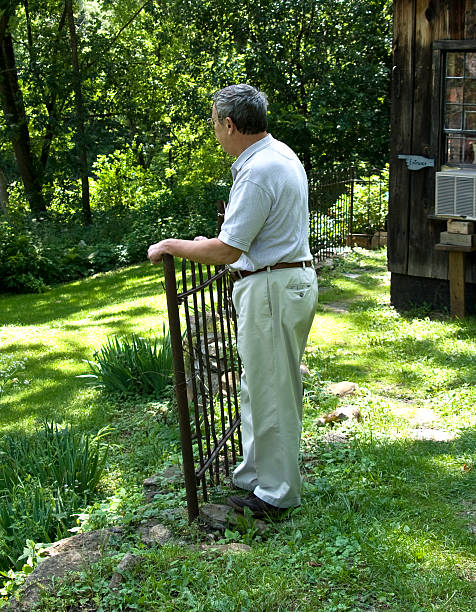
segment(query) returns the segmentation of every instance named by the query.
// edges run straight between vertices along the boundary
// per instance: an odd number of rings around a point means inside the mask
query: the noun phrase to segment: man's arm
[[[183,240],[169,238],[150,246],[148,250],[148,257],[152,264],[156,265],[161,261],[164,254],[169,254],[174,256],[188,259],[192,261],[204,264],[231,264],[238,260],[242,251],[223,242],[217,238],[194,240]]]

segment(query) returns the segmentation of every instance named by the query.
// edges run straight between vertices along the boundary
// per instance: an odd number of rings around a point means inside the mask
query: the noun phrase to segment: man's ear
[[[231,118],[227,116],[225,119],[225,124],[228,131],[232,133],[236,128],[236,127],[232,119]]]

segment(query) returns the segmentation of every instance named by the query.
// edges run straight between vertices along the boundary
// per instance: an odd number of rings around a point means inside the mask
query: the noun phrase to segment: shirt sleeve
[[[262,187],[250,180],[240,181],[236,189],[232,190],[232,196],[225,211],[225,219],[218,237],[223,242],[247,253],[253,241],[264,225],[271,209],[272,198]]]

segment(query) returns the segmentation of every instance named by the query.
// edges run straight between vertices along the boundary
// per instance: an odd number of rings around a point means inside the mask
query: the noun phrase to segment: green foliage
[[[43,428],[31,437],[24,437],[19,434],[6,436],[1,446],[0,483],[0,568],[17,567],[19,556],[27,539],[44,542],[48,542],[64,537],[73,523],[72,514],[91,499],[104,470],[107,457],[107,449],[103,448],[102,441],[108,430],[104,429],[94,436],[76,433],[71,426],[60,428],[57,424],[45,422]]]
[[[43,291],[50,285],[73,280],[146,260],[148,246],[167,237],[193,238],[197,235],[214,235],[216,231],[216,201],[226,197],[227,187],[217,185],[181,186],[173,190],[147,185],[148,179],[143,176],[137,178],[128,188],[137,192],[136,200],[124,199],[110,202],[105,196],[107,190],[103,183],[97,199],[98,208],[93,210],[94,226],[84,228],[70,211],[53,209],[49,217],[40,222],[26,220],[16,223],[0,219],[0,292],[31,293]]]
[[[80,164],[77,145],[86,147],[91,190],[91,204],[99,209],[127,207],[147,196],[149,185],[170,188],[202,182],[219,181],[228,175],[229,163],[204,121],[209,115],[213,90],[233,82],[252,82],[270,95],[270,131],[296,149],[308,171],[339,162],[362,159],[379,165],[388,155],[389,88],[391,28],[391,2],[387,0],[354,0],[344,3],[339,0],[279,2],[273,0],[216,2],[197,0],[169,0],[138,5],[127,0],[75,3],[81,88],[84,108],[84,134],[78,139],[80,121],[72,92],[75,76],[71,63],[71,41],[61,3],[46,1],[11,5],[7,30],[12,33],[17,71],[26,113],[37,182],[49,210],[80,214]],[[21,174],[12,145],[11,132],[5,125],[0,142],[0,160],[10,186],[17,184]]]
[[[0,219],[0,292],[12,291],[17,292],[39,292],[47,288],[42,277],[42,272],[45,262],[40,249],[36,243],[33,235],[28,231],[22,231],[9,223]]]
[[[23,375],[26,368],[26,359],[17,360],[11,355],[5,354],[0,356],[0,394],[9,386],[18,386],[22,382],[24,384],[28,384],[28,380],[24,379]]]
[[[84,377],[95,380],[93,384],[99,386],[109,393],[114,393],[122,395],[134,394],[161,396],[170,383],[173,369],[170,336],[163,326],[162,336],[151,340],[134,334],[129,338],[110,338],[102,348],[94,353],[94,362],[88,361],[92,374]]]
[[[384,230],[385,226],[386,217],[388,213],[388,192],[389,169],[388,164],[385,169],[376,173],[358,179],[354,184],[353,215],[353,233],[367,233],[372,234],[377,231]]]
[[[145,169],[139,165],[131,150],[127,149],[123,151],[117,150],[113,154],[98,156],[92,168],[94,178],[91,182],[91,205],[94,210],[106,210],[115,209],[119,212],[122,210],[137,207],[143,202],[151,197],[160,185],[159,181],[154,181],[152,176],[146,173]]]

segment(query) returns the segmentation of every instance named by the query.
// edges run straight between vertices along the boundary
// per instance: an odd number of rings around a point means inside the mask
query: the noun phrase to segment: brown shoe
[[[227,499],[227,503],[235,510],[242,513],[244,512],[245,507],[249,508],[252,512],[253,516],[257,518],[262,517],[267,517],[280,516],[289,509],[287,508],[279,508],[270,504],[259,498],[253,493],[250,493],[247,497],[231,496]]]

